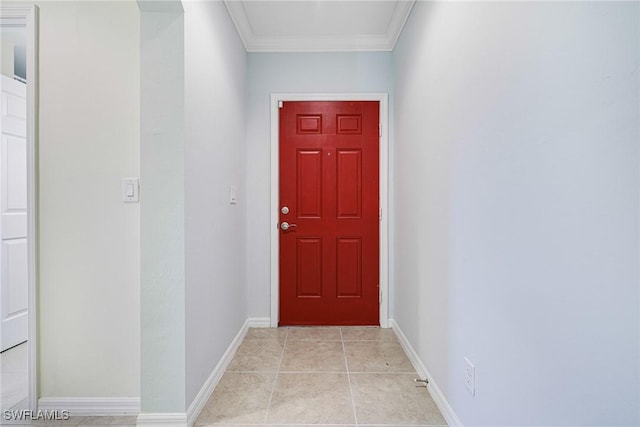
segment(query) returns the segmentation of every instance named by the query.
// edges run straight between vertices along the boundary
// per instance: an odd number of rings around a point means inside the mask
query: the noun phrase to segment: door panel
[[[337,134],[361,134],[362,130],[361,126],[362,116],[359,114],[343,115],[337,114]]]
[[[19,212],[26,211],[27,205],[27,161],[26,138],[22,137],[4,136],[2,143],[2,165],[3,169],[2,178],[2,207],[5,212]]]
[[[2,121],[2,135],[13,135],[26,138],[26,85],[4,75],[2,79],[2,94],[1,99]]]
[[[297,247],[296,260],[297,284],[297,298],[318,298],[322,297],[322,244],[320,238],[296,238]]]
[[[27,214],[27,150],[26,127],[26,84],[1,75],[1,113],[0,182],[0,350],[4,350],[27,340],[28,328],[27,308],[28,304],[28,257]]]
[[[2,299],[4,304],[3,310],[8,318],[14,318],[22,313],[26,311],[27,301],[27,273],[28,269],[27,258],[27,243],[26,239],[13,239],[2,242],[2,263],[7,267],[2,270],[2,280],[7,282],[6,292]]]
[[[317,150],[298,150],[297,167],[298,174],[297,193],[297,210],[299,218],[320,218],[322,209],[322,160],[321,151]]]
[[[336,293],[338,298],[358,298],[362,297],[362,250],[360,238],[338,238],[336,252],[336,279],[337,289]]]
[[[3,241],[5,240],[23,238],[27,235],[27,222],[26,215],[19,213],[3,213],[1,220],[2,230],[1,237]]]
[[[337,217],[341,219],[350,218],[361,218],[362,186],[362,156],[361,150],[337,150],[337,185],[336,189],[337,193]]]
[[[289,212],[280,214],[280,223],[287,222],[291,227],[280,231],[280,325],[379,325],[379,102],[336,102],[284,102],[280,112],[280,208],[287,207]]]

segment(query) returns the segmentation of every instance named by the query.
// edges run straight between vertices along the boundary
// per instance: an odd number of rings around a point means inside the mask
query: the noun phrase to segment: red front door
[[[379,325],[379,105],[378,101],[350,102],[284,102],[280,112],[280,168],[279,175],[280,209],[280,325]]]

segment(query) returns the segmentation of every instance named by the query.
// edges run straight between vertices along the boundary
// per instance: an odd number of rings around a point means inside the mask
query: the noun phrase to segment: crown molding
[[[415,4],[416,0],[404,0],[402,1],[398,1],[395,8],[386,34],[391,47],[390,51],[394,49],[397,42],[407,20]]]
[[[342,52],[365,51],[392,51],[416,0],[401,0],[397,2],[385,34],[374,36],[334,36],[302,37],[294,35],[285,37],[256,36],[249,20],[243,1],[235,0],[224,0],[225,5],[247,52]]]

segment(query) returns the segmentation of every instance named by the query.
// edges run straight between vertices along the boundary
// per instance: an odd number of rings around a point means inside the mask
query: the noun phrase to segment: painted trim
[[[267,328],[271,327],[271,319],[268,317],[263,317],[259,318],[255,317],[257,318],[250,318],[247,320],[249,329],[250,328]]]
[[[137,419],[137,426],[151,426],[149,425],[168,427],[187,427],[187,413],[141,413]]]
[[[415,0],[407,0],[397,1],[385,33],[380,35],[370,36],[309,36],[305,37],[297,36],[261,36],[254,33],[245,8],[243,2],[232,0],[224,0],[225,5],[247,52],[344,52],[367,51],[392,51],[414,5]]]
[[[169,13],[173,13],[180,14],[184,13],[184,8],[181,0],[137,0],[137,5],[140,12],[148,12]]]
[[[233,358],[236,352],[243,341],[249,328],[256,327],[269,327],[270,318],[248,318],[244,323],[215,367],[190,405],[186,413],[139,413],[137,420],[137,426],[144,426],[154,425],[166,427],[192,427],[203,409]]]
[[[38,410],[69,410],[71,416],[121,416],[137,414],[140,412],[140,398],[118,398],[70,397],[48,397],[39,399],[38,406]]]
[[[207,379],[189,407],[186,414],[186,425],[189,427],[193,426],[198,416],[206,404],[233,358],[235,354],[245,337],[247,332],[250,327],[264,327],[265,322],[265,318],[247,318],[243,325]]]
[[[428,388],[430,394],[434,401],[450,427],[463,427],[462,423],[450,405],[442,392],[413,347],[410,343],[408,339],[394,319],[390,319],[389,323],[396,335],[401,345],[420,377],[429,381]]]
[[[396,9],[395,8],[389,23],[389,27],[387,34],[393,50],[395,47],[397,42],[408,19],[415,4],[416,0],[402,0],[397,3]]]
[[[270,96],[271,126],[271,174],[270,178],[271,198],[270,234],[271,238],[270,256],[271,260],[271,304],[270,313],[271,327],[277,327],[279,319],[279,238],[280,234],[278,226],[279,218],[279,114],[278,101],[378,101],[380,108],[380,119],[382,130],[379,147],[380,152],[379,163],[379,195],[382,218],[380,222],[380,263],[379,274],[381,298],[379,319],[381,328],[389,327],[388,317],[389,287],[389,160],[389,126],[388,93],[327,93],[305,94],[275,93]]]
[[[13,3],[3,3],[0,7],[0,19],[10,25],[24,26],[26,36],[27,110],[27,188],[28,208],[27,212],[28,288],[28,370],[29,375],[28,392],[28,405],[30,410],[35,411],[38,407],[37,347],[38,297],[38,238],[38,170],[39,78],[38,46],[39,34],[39,8],[33,4],[29,5]]]

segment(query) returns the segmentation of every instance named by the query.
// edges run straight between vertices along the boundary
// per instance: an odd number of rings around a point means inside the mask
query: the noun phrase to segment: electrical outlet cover
[[[475,367],[468,358],[464,357],[465,365],[464,375],[465,385],[467,389],[468,389],[472,396],[475,396]]]

